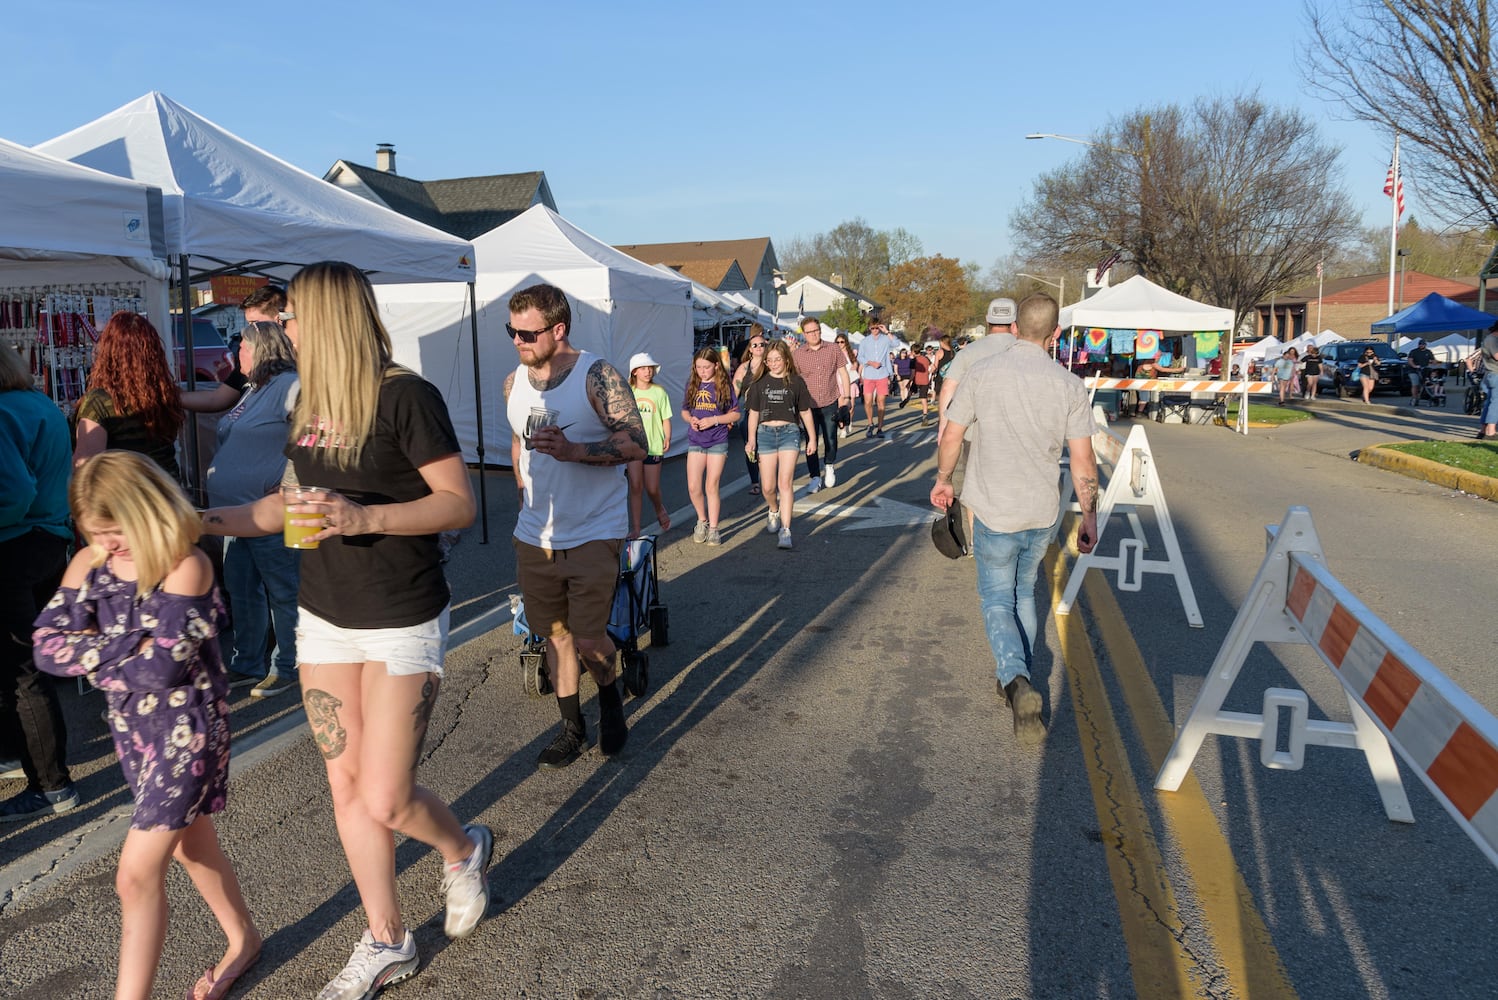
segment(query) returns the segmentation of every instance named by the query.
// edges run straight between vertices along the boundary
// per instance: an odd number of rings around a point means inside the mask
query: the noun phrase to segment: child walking
[[[720,480],[727,461],[729,432],[742,418],[727,375],[711,348],[704,348],[694,357],[692,373],[687,381],[682,417],[688,426],[687,478],[689,495],[697,517],[692,541],[716,546],[722,544],[719,522],[721,506]]]
[[[178,487],[153,462],[134,452],[105,451],[87,460],[74,474],[68,497],[76,525],[89,544],[69,564],[58,591],[37,620],[33,638],[35,662],[40,670],[61,676],[85,676],[107,695],[111,733],[136,806],[121,852],[115,884],[123,913],[116,1000],[145,1000],[151,996],[165,940],[167,920],[166,871],[173,856],[182,864],[228,938],[226,951],[185,994],[190,998],[222,998],[259,957],[262,941],[244,901],[234,869],[220,847],[211,815],[225,807],[229,759],[228,683],[217,640],[222,609],[208,558],[195,544],[200,535],[199,518]]]
[[[671,443],[671,430],[668,396],[664,389],[653,381],[659,366],[647,352],[634,354],[630,361],[630,383],[645,430],[648,444],[646,458],[628,462],[627,471],[631,536],[639,536],[641,528],[642,491],[650,496],[662,533],[670,529],[670,518],[662,500],[660,485],[662,460]]]

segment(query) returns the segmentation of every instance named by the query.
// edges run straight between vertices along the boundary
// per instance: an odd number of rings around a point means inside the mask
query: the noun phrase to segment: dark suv
[[[1374,391],[1409,393],[1409,371],[1405,361],[1386,341],[1369,339],[1333,343],[1320,348],[1323,360],[1318,383],[1321,392],[1335,392],[1337,396],[1357,395],[1361,392],[1358,362],[1365,350],[1372,348],[1378,359],[1378,376]]]

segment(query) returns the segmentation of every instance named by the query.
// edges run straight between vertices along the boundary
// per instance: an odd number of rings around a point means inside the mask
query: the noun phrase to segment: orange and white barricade
[[[1094,376],[1083,379],[1094,400],[1098,389],[1117,390],[1150,391],[1165,393],[1214,393],[1220,395],[1239,395],[1241,399],[1235,429],[1238,433],[1247,434],[1247,419],[1249,396],[1255,393],[1273,393],[1274,383],[1267,381],[1166,379],[1116,378]]]
[[[1189,626],[1199,628],[1204,625],[1143,425],[1135,423],[1125,439],[1109,428],[1100,406],[1093,409],[1099,429],[1091,439],[1100,470],[1106,466],[1111,470],[1099,498],[1097,514],[1097,544],[1092,552],[1077,556],[1055,614],[1069,613],[1088,570],[1092,568],[1117,572],[1117,588],[1122,591],[1141,591],[1144,573],[1170,574],[1175,580]],[[1164,559],[1146,559],[1147,545],[1137,511],[1142,508],[1152,509],[1166,554]],[[1117,514],[1125,515],[1131,534],[1120,539],[1116,555],[1103,555],[1103,544],[1110,518]],[[1081,511],[1068,462],[1064,467],[1061,495],[1062,510]]]
[[[1498,866],[1498,720],[1360,602],[1327,568],[1308,508],[1291,506],[1280,526],[1272,527],[1267,553],[1247,598],[1223,642],[1202,689],[1157,776],[1155,788],[1172,792],[1179,787],[1208,733],[1261,740],[1260,761],[1269,768],[1299,770],[1307,744],[1358,750],[1364,753],[1389,820],[1408,823],[1415,821],[1391,749],[1391,744],[1491,862]],[[1344,688],[1352,718],[1350,723],[1309,719],[1307,694],[1299,689],[1269,688],[1264,693],[1261,714],[1226,712],[1221,709],[1254,642],[1308,643],[1331,669]],[[1279,750],[1281,709],[1288,710],[1286,749]]]

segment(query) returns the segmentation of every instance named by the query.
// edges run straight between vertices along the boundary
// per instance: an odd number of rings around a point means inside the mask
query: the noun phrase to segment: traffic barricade
[[[1144,427],[1136,423],[1125,438],[1109,428],[1101,406],[1094,408],[1094,416],[1099,429],[1092,437],[1093,450],[1098,462],[1100,482],[1107,468],[1106,485],[1101,488],[1097,511],[1097,541],[1092,553],[1080,554],[1074,563],[1055,613],[1069,614],[1088,569],[1115,571],[1119,591],[1141,591],[1146,573],[1165,574],[1174,577],[1189,626],[1199,628],[1204,626]],[[1164,559],[1146,558],[1148,547],[1139,517],[1139,509],[1151,509],[1166,552]],[[1116,555],[1103,555],[1103,545],[1110,519],[1117,514],[1126,517],[1130,535],[1120,538]],[[1068,462],[1064,461],[1060,511],[1082,512]],[[1058,515],[1058,533],[1062,520]]]
[[[1160,392],[1163,398],[1166,394],[1190,397],[1194,395],[1211,393],[1219,396],[1236,395],[1240,396],[1240,405],[1234,428],[1239,433],[1247,434],[1249,395],[1256,394],[1273,393],[1275,383],[1268,381],[1120,378],[1093,376],[1083,380],[1090,393],[1090,399],[1095,399],[1097,390],[1122,390]]]
[[[1362,751],[1390,821],[1415,822],[1390,744],[1492,863],[1498,866],[1498,720],[1360,602],[1328,569],[1308,508],[1290,507],[1281,525],[1271,527],[1266,557],[1191,710],[1157,776],[1156,789],[1177,790],[1209,733],[1261,740],[1260,760],[1267,768],[1297,770],[1303,766],[1308,744]],[[1330,667],[1345,691],[1352,721],[1311,720],[1304,690],[1266,688],[1260,715],[1221,710],[1254,642],[1307,644]]]

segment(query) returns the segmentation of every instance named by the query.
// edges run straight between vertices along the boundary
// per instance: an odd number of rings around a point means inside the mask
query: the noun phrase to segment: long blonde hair
[[[138,571],[137,596],[144,597],[156,588],[187,554],[202,535],[200,519],[178,485],[152,461],[137,453],[110,449],[91,457],[75,471],[69,487],[69,503],[75,521],[87,537],[86,525],[108,522],[116,523],[129,543],[132,559]],[[96,568],[107,560],[109,552],[90,541],[90,564]]]
[[[301,386],[294,421],[298,436],[315,431],[335,445],[326,450],[331,461],[343,470],[354,465],[373,432],[381,383],[392,371],[392,344],[380,318],[372,287],[360,270],[344,262],[330,261],[308,265],[298,272],[287,287],[288,304],[294,309],[298,326],[297,360]]]

